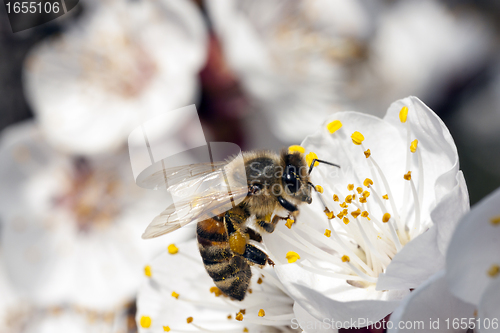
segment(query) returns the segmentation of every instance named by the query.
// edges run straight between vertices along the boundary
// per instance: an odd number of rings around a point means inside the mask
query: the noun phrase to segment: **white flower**
[[[199,331],[230,332],[294,332],[290,327],[291,321],[294,317],[292,309],[293,300],[278,288],[282,286],[270,270],[253,270],[253,276],[248,293],[243,301],[233,301],[220,293],[207,273],[203,265],[195,239],[177,246],[173,245],[143,269],[147,279],[138,293],[136,321],[140,332],[144,333],[157,332],[195,332]]]
[[[450,290],[456,297],[477,307],[478,317],[483,324],[488,320],[491,324],[495,319],[497,324],[496,328],[490,325],[489,330],[483,325],[479,332],[498,332],[498,323],[500,316],[500,189],[497,190],[479,203],[461,220],[454,233],[446,255],[446,277]]]
[[[1,165],[0,170],[0,216],[3,224],[0,241],[4,256],[6,273],[21,296],[41,308],[66,305],[83,307],[93,311],[117,311],[134,297],[140,282],[139,268],[169,242],[167,238],[144,243],[140,237],[141,232],[157,212],[169,204],[169,199],[162,197],[161,192],[140,189],[135,185],[131,171],[127,152],[101,157],[79,159],[60,154],[45,142],[38,128],[31,123],[25,123],[8,129],[2,133],[0,152]],[[193,236],[192,229],[175,234],[172,239],[184,239]]]
[[[317,319],[331,318],[344,323],[343,327],[367,325],[352,320],[360,317],[375,323],[392,312],[411,288],[415,288],[432,275],[444,267],[444,255],[455,224],[468,209],[468,196],[463,176],[459,169],[457,152],[451,136],[441,120],[417,98],[411,97],[393,103],[383,119],[355,112],[338,113],[330,117],[320,130],[305,139],[302,145],[308,153],[309,164],[316,152],[317,158],[341,165],[339,169],[320,163],[312,172],[312,182],[322,187],[322,195],[315,198],[312,204],[301,206],[301,213],[290,229],[281,224],[272,235],[265,236],[265,243],[276,264],[275,270],[287,290],[299,305]],[[286,255],[297,253],[300,258],[295,264],[287,264]],[[324,213],[325,208],[322,200],[329,209]]]
[[[117,149],[124,145],[130,132],[144,121],[161,112],[177,108],[194,102],[197,84],[197,73],[205,61],[206,33],[201,15],[190,1],[176,0],[148,0],[140,1],[110,0],[92,4],[82,19],[59,37],[45,41],[35,48],[27,59],[24,75],[26,95],[42,127],[43,132],[51,144],[64,151],[81,154],[94,154]]]
[[[392,314],[388,326],[388,333],[425,331],[428,332],[468,332],[469,325],[478,323],[474,317],[474,305],[462,301],[450,293],[445,277],[444,270],[435,274],[410,294],[406,299],[402,301],[400,307]]]
[[[241,80],[243,87],[252,99],[255,106],[263,111],[281,140],[288,141],[300,140],[319,125],[319,121],[339,108],[338,104],[343,102],[342,93],[347,76],[346,63],[358,57],[360,53],[359,41],[369,33],[369,14],[358,1],[326,0],[305,1],[261,0],[230,1],[207,1],[208,11],[218,37],[221,39],[223,49],[229,65]]]

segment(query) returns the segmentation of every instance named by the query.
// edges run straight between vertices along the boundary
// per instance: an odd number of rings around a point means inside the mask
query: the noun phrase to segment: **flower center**
[[[359,149],[359,154],[364,154],[371,174],[365,176],[363,182],[354,175],[351,183],[344,189],[337,188],[336,184],[323,184],[323,196],[330,196],[331,200],[320,199],[329,223],[323,233],[304,223],[290,223],[293,238],[280,231],[276,231],[280,236],[299,249],[297,256],[304,252],[318,260],[302,260],[297,262],[301,267],[316,274],[345,279],[353,286],[362,287],[374,286],[380,273],[384,272],[394,256],[407,243],[425,230],[420,215],[423,191],[423,166],[417,139],[411,142],[411,128],[407,121],[408,108],[404,106],[400,113],[400,120],[407,130],[406,167],[401,171],[400,184],[390,184],[384,172],[377,162],[376,157],[364,145],[364,136],[359,132],[354,132],[351,137],[355,149]],[[392,189],[396,186],[404,186],[402,207],[398,210]],[[417,154],[418,169],[412,171],[418,174],[418,186],[415,185],[412,175],[410,154]],[[337,120],[327,125],[327,128],[332,135],[343,126]],[[413,219],[409,212],[413,208]]]

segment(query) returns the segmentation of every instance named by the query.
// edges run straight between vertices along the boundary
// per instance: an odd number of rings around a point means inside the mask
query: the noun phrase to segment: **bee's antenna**
[[[318,190],[314,184],[310,182],[308,182],[308,185],[312,187],[318,194],[318,196],[321,202],[324,207],[324,212],[326,213],[330,213],[330,210],[328,209],[326,204],[322,196],[320,191],[318,191]]]
[[[310,165],[309,171],[308,173],[309,175],[312,171],[314,167],[316,162],[323,163],[340,168],[340,166],[336,164],[326,161],[317,159],[313,159]]]

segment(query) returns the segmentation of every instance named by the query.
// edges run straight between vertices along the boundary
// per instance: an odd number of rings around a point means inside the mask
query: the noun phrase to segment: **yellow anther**
[[[348,214],[348,209],[343,209],[342,213],[344,216]]]
[[[492,223],[495,226],[500,226],[500,215],[498,216],[497,216],[490,218],[491,225]]]
[[[317,192],[322,193],[323,193],[323,189],[322,186],[318,185],[316,185],[315,188]]]
[[[246,309],[240,309],[240,312],[244,315],[246,315]]]
[[[243,332],[248,333],[249,332],[248,328],[244,327]]]
[[[356,194],[353,194],[352,197],[354,201],[356,198]]]
[[[257,281],[257,284],[262,284],[263,282],[262,278],[260,276]]]
[[[493,278],[494,277],[498,276],[500,273],[500,266],[495,264],[493,265],[492,265],[488,271],[488,275]]]
[[[327,124],[327,128],[330,134],[332,134],[338,130],[342,127],[342,123],[338,120],[335,120]]]
[[[366,203],[367,201],[366,197],[362,196],[359,198],[359,202],[362,203]]]
[[[360,194],[364,191],[363,190],[361,187],[357,187],[356,190],[358,193],[359,194]]]
[[[214,293],[216,297],[220,297],[218,296],[222,295],[222,291],[217,287],[214,286],[210,288],[210,293]]]
[[[187,323],[189,324],[193,322],[193,317],[188,317],[186,320]]]
[[[251,293],[253,292],[251,288],[249,288],[248,291],[249,294],[253,294]]]
[[[324,235],[327,237],[331,237],[331,230],[327,229],[325,229],[325,231]]]
[[[351,204],[352,200],[353,200],[353,196],[352,195],[348,195],[345,199],[345,202],[349,204]]]
[[[382,221],[385,223],[389,221],[391,217],[392,216],[388,213],[385,213],[382,218]]]
[[[351,135],[352,142],[357,145],[361,145],[364,140],[364,137],[360,132],[356,131]]]
[[[370,149],[366,149],[368,150],[364,151],[365,157],[368,158],[369,158],[371,154]]]
[[[371,179],[367,178],[363,181],[363,185],[367,187],[370,187],[368,186],[373,185],[373,181]]]
[[[354,184],[348,184],[347,187],[348,190],[351,191],[354,189]]]
[[[236,320],[241,321],[243,320],[243,313],[242,315],[241,311],[237,313],[235,317]]]
[[[145,276],[150,277],[152,276],[152,272],[151,267],[152,266],[148,265],[144,267],[144,272]]]
[[[344,216],[345,215],[341,212],[337,214],[337,217],[340,219],[342,219]]]
[[[333,200],[336,202],[340,201],[339,200],[339,199],[338,195],[334,194],[333,196]]]
[[[361,213],[360,209],[359,208],[355,211],[351,212],[351,215],[355,218],[357,218]]]
[[[306,163],[308,167],[310,167],[313,160],[318,158],[318,157],[314,152],[310,152],[310,153],[306,155]],[[319,162],[316,161],[314,164],[315,168],[318,164],[319,166]]]
[[[142,316],[140,320],[140,326],[143,328],[149,328],[151,325],[151,318],[148,316]]]
[[[408,107],[406,106],[404,106],[401,110],[399,114],[400,121],[403,123],[405,123],[407,120],[408,111]]]
[[[232,315],[228,315],[227,318],[229,320],[233,319],[232,318]]]
[[[285,224],[290,230],[292,225],[295,221],[291,219],[287,219],[287,222]]]
[[[411,152],[414,153],[416,152],[418,144],[418,140],[416,138],[415,140],[411,142],[410,149]]]
[[[171,295],[173,297],[177,299],[179,298],[179,294],[174,291],[173,291]]]
[[[383,199],[388,200],[389,198],[387,194],[386,194],[382,196]]]
[[[344,202],[338,205],[343,208],[347,208],[347,206],[346,202]]]
[[[344,224],[348,225],[347,224],[349,223],[349,219],[346,217],[344,217],[343,220]]]
[[[166,332],[170,332],[170,330],[171,330],[169,326],[163,326],[163,331]]]
[[[167,249],[169,254],[174,254],[178,253],[178,249],[175,244],[170,244]]]
[[[265,315],[265,311],[262,309],[260,309],[258,313],[259,318],[260,317],[264,317]]]
[[[404,179],[409,181],[410,179],[411,181],[411,171],[407,171],[409,172],[404,175]]]
[[[293,251],[288,251],[286,255],[286,259],[288,260],[288,263],[293,263],[297,261],[300,257],[297,253]]]
[[[327,209],[329,208],[325,208],[324,212],[328,218],[329,219],[333,219],[335,216],[333,212],[329,210]]]
[[[361,214],[362,217],[368,218],[369,214],[367,211],[363,211]]]
[[[350,262],[350,257],[346,255],[343,255],[341,259],[343,263],[344,262]]]
[[[303,154],[305,153],[305,149],[302,146],[298,145],[291,145],[288,149],[289,153],[291,153],[298,152]]]
[[[366,197],[366,198],[370,196],[370,192],[368,191],[364,191],[362,194],[362,196]]]

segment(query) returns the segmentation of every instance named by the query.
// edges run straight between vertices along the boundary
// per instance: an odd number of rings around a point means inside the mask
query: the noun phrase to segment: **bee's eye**
[[[288,165],[287,166],[284,173],[282,177],[283,179],[284,186],[288,188],[288,190],[292,193],[296,193],[298,190],[300,186],[299,176],[297,175],[295,166]]]

